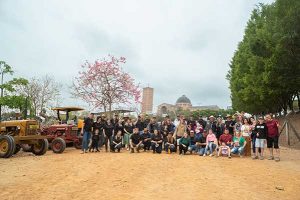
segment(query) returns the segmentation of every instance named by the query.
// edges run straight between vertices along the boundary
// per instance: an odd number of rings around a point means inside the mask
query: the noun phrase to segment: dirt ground
[[[243,200],[258,199],[283,199],[300,200],[300,150],[282,149],[282,161],[278,163],[266,160],[262,161],[236,157],[231,159],[226,158],[202,157],[195,155],[180,156],[176,154],[170,155],[164,153],[160,155],[150,153],[131,154],[126,151],[114,154],[110,153],[90,153],[83,155],[73,148],[68,148],[64,154],[54,154],[49,150],[45,156],[34,156],[30,153],[21,153],[9,159],[0,159],[0,199],[37,199],[41,200],[58,199],[133,199],[184,199],[212,199],[216,200],[235,199]]]

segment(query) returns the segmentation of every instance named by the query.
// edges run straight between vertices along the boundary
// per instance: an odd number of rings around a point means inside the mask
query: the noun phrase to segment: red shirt
[[[277,125],[278,122],[274,120],[270,120],[272,121],[266,121],[266,123],[268,130],[268,137],[275,137],[279,135],[279,133]]]
[[[226,145],[228,142],[232,142],[232,136],[229,134],[222,134],[219,139],[221,144],[223,141]]]

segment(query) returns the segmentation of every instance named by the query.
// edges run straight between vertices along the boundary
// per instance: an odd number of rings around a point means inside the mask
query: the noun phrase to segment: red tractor
[[[50,146],[54,153],[62,153],[65,149],[67,145],[71,145],[78,149],[81,149],[82,140],[82,136],[80,136],[80,132],[82,127],[83,121],[84,120],[78,120],[76,116],[75,116],[73,120],[69,120],[69,113],[73,111],[81,111],[85,109],[78,107],[59,107],[51,109],[57,111],[57,117],[60,123],[49,126],[42,129],[42,135],[46,135],[50,144]],[[61,120],[61,113],[59,112],[65,112],[66,117],[65,120]]]

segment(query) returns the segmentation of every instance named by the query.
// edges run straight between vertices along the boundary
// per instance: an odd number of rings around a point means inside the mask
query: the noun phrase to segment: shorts
[[[265,146],[265,139],[262,139],[256,138],[255,143],[255,147],[258,148],[264,148]]]
[[[275,137],[267,137],[267,148],[273,148],[274,146],[275,149],[279,149],[279,147],[278,143],[279,137],[277,136]]]

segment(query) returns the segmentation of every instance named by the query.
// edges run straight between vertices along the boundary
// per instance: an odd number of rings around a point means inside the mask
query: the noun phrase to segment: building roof
[[[182,96],[181,97],[177,99],[176,104],[183,103],[191,104],[191,102],[189,98],[188,98],[184,95]]]

